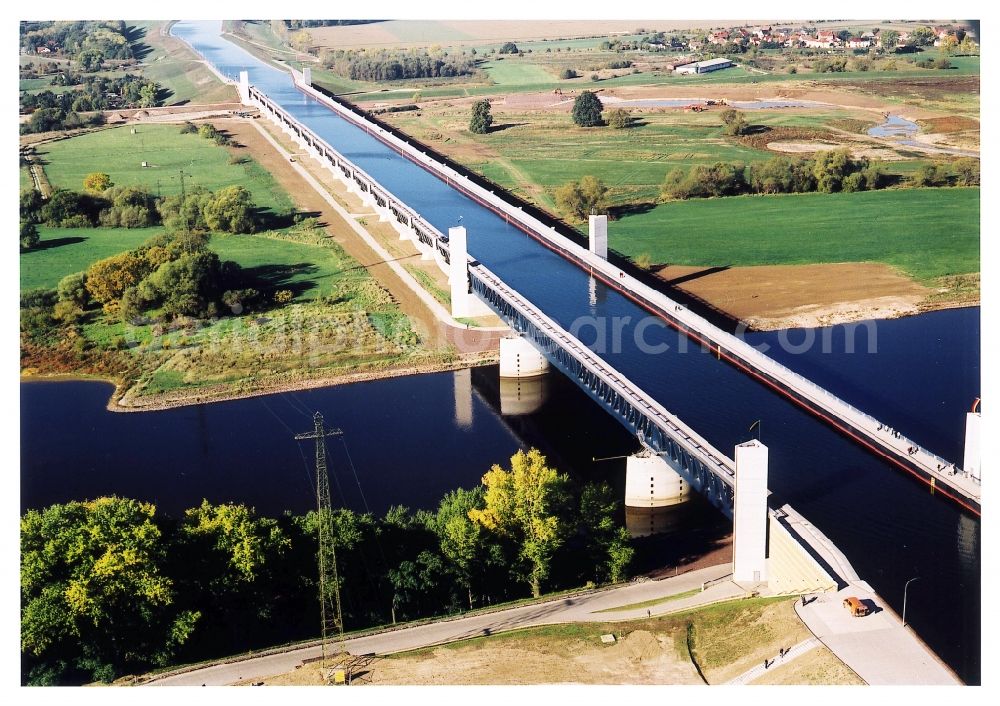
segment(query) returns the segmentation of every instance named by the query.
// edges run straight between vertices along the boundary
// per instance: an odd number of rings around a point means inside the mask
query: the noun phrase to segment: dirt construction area
[[[788,648],[809,636],[808,631],[795,614],[790,600],[754,605],[737,600],[657,618],[617,623],[570,623],[527,629],[378,657],[355,676],[354,685],[646,684],[673,685],[723,684],[776,655],[780,647]],[[861,680],[822,645],[766,673],[769,683],[800,684],[857,684]],[[264,680],[265,685],[322,685],[319,664],[312,662],[290,672]],[[613,634],[611,643],[601,638]]]
[[[919,303],[929,295],[931,290],[901,275],[888,265],[876,263],[845,263],[837,264],[754,266],[717,270],[685,266],[668,266],[656,273],[668,283],[759,330],[772,330],[781,328],[825,326],[873,318],[890,318],[917,313]]]

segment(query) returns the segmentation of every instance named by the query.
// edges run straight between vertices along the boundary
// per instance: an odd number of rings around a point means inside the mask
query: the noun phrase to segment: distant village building
[[[716,58],[716,59],[701,61],[678,66],[674,69],[675,73],[682,74],[702,74],[735,66],[731,60],[724,58]]]
[[[847,46],[852,49],[867,48],[871,47],[872,43],[871,39],[863,37],[850,37],[847,42]]]
[[[720,45],[728,43],[731,35],[728,31],[724,30],[723,31],[713,32],[708,38],[709,43]]]

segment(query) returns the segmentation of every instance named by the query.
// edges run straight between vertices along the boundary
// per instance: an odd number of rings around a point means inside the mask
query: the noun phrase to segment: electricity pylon
[[[322,414],[317,411],[314,415],[314,431],[295,435],[295,440],[314,439],[316,448],[316,485],[319,550],[318,554],[322,647],[321,669],[326,672],[331,655],[330,644],[333,633],[337,634],[337,655],[345,655],[343,622],[340,598],[328,471],[327,466],[325,436],[342,436],[342,430],[325,428]]]

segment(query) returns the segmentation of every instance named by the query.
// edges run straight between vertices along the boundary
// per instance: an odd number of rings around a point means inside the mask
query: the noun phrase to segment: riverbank
[[[450,371],[494,364],[500,359],[498,354],[479,354],[475,358],[461,356],[449,362],[437,362],[376,370],[367,370],[286,382],[266,383],[250,390],[234,390],[225,386],[197,388],[189,390],[138,397],[130,397],[127,391],[119,396],[117,388],[107,407],[109,411],[126,413],[131,412],[156,411],[187,406],[251,398],[274,394],[351,384],[406,376]]]
[[[769,331],[793,328],[816,328],[867,320],[885,320],[945,309],[979,306],[979,274],[940,278],[938,287],[927,286],[911,279],[890,266],[879,263],[836,263],[807,265],[770,265],[724,268],[711,268],[673,265],[660,268],[655,274],[668,285],[676,288],[736,321],[742,322],[748,330]]]

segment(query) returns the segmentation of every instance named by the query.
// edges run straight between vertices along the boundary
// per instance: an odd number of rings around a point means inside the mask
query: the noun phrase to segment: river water
[[[637,328],[648,318],[625,298],[598,285],[592,296],[589,277],[291,87],[291,80],[218,37],[218,23],[182,23],[174,29],[229,76],[246,67],[255,83],[442,230],[463,217],[473,255],[583,340],[724,452],[746,438],[749,424],[761,418],[762,439],[770,448],[769,488],[824,531],[898,613],[905,580],[920,575],[923,581],[910,587],[907,616],[919,634],[970,683],[979,682],[979,524],[791,404],[663,327]],[[185,497],[177,506],[190,506],[191,498],[234,499],[264,508],[298,509],[282,493],[306,494],[308,449],[288,443],[292,431],[308,430],[307,408],[323,408],[332,423],[343,427],[365,497],[372,509],[400,501],[412,507],[432,504],[450,487],[474,484],[489,463],[504,460],[519,443],[511,428],[485,401],[486,381],[473,386],[471,424],[456,398],[467,386],[448,373],[319,390],[290,397],[263,398],[120,418],[100,411],[108,390],[82,383],[30,383],[23,386],[22,472],[25,506],[110,492],[137,495],[154,491],[162,503],[176,493]],[[785,344],[768,352],[791,367],[811,375],[937,453],[961,462],[963,412],[979,393],[979,309],[948,311],[875,324],[876,352],[843,353],[850,329],[836,326],[826,354],[821,341],[794,353],[800,332],[755,335],[754,343]],[[614,472],[586,462],[603,439],[623,453],[635,442],[610,443],[622,430],[570,385],[557,390],[522,433],[547,441],[577,473]],[[622,339],[607,345],[590,322],[621,322]],[[344,452],[341,487],[355,480]],[[949,611],[937,610],[939,596],[948,596]],[[600,413],[584,424],[585,409]],[[70,438],[53,439],[53,427]]]

